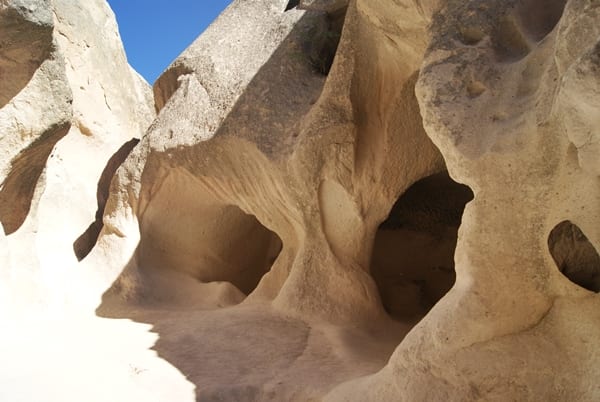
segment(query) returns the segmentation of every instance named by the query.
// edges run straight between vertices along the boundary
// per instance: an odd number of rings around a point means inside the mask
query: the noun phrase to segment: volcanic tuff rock
[[[94,1],[81,4],[67,0],[20,0],[2,2],[0,6],[2,37],[0,88],[0,125],[2,132],[0,139],[0,183],[0,221],[7,235],[9,262],[2,266],[2,274],[10,278],[8,289],[16,302],[24,306],[36,302],[50,303],[51,293],[70,293],[56,281],[64,283],[77,261],[72,245],[94,220],[101,199],[96,200],[101,173],[112,154],[128,139],[141,136],[153,117],[149,87],[127,64],[112,12],[104,1]],[[93,246],[96,238],[90,238],[87,247]]]
[[[127,66],[111,11],[102,0],[77,5],[66,0],[0,1],[3,36],[0,61],[1,181],[0,202],[0,313],[14,316],[14,330],[5,334],[9,367],[0,370],[0,399],[48,400],[50,383],[56,400],[81,400],[81,388],[94,400],[377,401],[456,400],[598,400],[600,324],[600,197],[598,156],[600,89],[600,3],[583,0],[410,1],[372,0],[332,1],[237,0],[157,79],[153,100],[145,83]],[[43,382],[36,374],[51,365]]]

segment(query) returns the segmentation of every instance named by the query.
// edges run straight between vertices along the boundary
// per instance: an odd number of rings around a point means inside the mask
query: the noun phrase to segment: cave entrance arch
[[[255,289],[263,275],[269,271],[281,249],[281,241],[277,235],[261,224],[255,216],[248,214],[238,207],[215,198],[202,187],[189,182],[189,178],[184,175],[171,174],[165,180],[143,214],[140,224],[141,238],[138,250],[138,262],[141,269],[173,270],[190,276],[190,280],[196,280],[203,283],[220,282],[229,282],[245,295],[249,294]]]
[[[208,310],[235,305],[243,301],[258,285],[265,274],[270,271],[282,248],[282,242],[279,236],[261,224],[255,216],[244,211],[237,206],[217,198],[189,174],[174,170],[165,177],[139,216],[140,240],[134,256],[115,282],[103,297],[103,303],[98,312],[104,316],[114,317],[124,314],[135,314],[138,318],[146,311],[163,311]]]
[[[454,259],[458,230],[466,203],[473,199],[473,193],[467,186],[454,182],[445,171],[419,180],[400,196],[392,208],[388,217],[379,227],[375,239],[371,263],[371,273],[378,288],[384,308],[393,319],[412,322],[421,318],[448,292],[455,282]]]

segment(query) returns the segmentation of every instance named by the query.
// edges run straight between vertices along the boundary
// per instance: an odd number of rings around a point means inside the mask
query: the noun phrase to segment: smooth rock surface
[[[0,124],[4,131],[0,142],[2,169],[0,199],[0,219],[6,232],[11,261],[3,270],[10,272],[14,304],[31,305],[33,301],[47,306],[56,302],[60,305],[72,289],[64,284],[73,278],[69,273],[77,264],[72,245],[94,219],[98,201],[96,195],[102,171],[113,153],[131,137],[140,137],[153,117],[149,87],[127,64],[112,11],[104,1],[95,1],[84,4],[58,1],[4,1],[2,15],[9,21],[2,27],[11,33],[6,39],[24,55],[20,58],[13,57],[11,48],[3,48],[3,56],[17,64],[12,68],[24,74],[31,65],[32,77],[0,110]],[[40,34],[25,27],[22,17],[39,27]],[[38,66],[31,60],[41,58]],[[96,242],[91,238],[89,248]]]

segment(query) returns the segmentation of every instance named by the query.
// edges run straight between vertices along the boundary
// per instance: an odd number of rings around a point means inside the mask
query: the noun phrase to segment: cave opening
[[[470,187],[454,182],[445,171],[423,178],[415,183],[401,195],[392,208],[388,218],[380,225],[376,234],[371,263],[371,273],[379,290],[383,306],[390,316],[396,320],[413,322],[421,318],[448,292],[455,282],[454,257],[458,232],[465,206],[474,197]]]
[[[282,250],[282,241],[278,235],[262,224],[256,216],[233,204],[216,197],[203,186],[198,186],[197,181],[181,171],[173,170],[162,181],[150,201],[139,215],[140,240],[132,258],[111,287],[104,295],[102,306],[97,310],[102,316],[115,317],[127,314],[143,315],[145,311],[169,310],[173,311],[212,310],[239,304],[254,291],[265,274],[269,272]]]
[[[138,252],[139,263],[143,270],[168,269],[186,275],[201,283],[230,283],[246,297],[255,289],[262,278],[271,268],[282,248],[282,243],[279,237],[260,223],[256,217],[246,213],[236,206],[232,205],[194,203],[190,199],[185,208],[174,208],[167,214],[163,208],[147,212],[142,227],[142,237]]]
[[[550,233],[548,239],[548,245],[550,253],[561,273],[573,283],[590,291],[600,293],[600,256],[594,246],[580,228],[571,222],[567,220],[561,222],[554,227]]]

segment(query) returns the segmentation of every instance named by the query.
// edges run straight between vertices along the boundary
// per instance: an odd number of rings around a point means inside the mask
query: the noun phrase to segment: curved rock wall
[[[97,186],[109,186],[101,181],[101,174],[112,155],[129,139],[141,136],[153,117],[150,88],[127,64],[112,11],[104,1],[97,1],[84,5],[69,1],[21,0],[3,2],[0,8],[4,45],[0,51],[2,63],[1,85],[0,125],[2,132],[0,139],[0,220],[7,236],[6,241],[10,260],[1,268],[9,279],[10,299],[17,306],[33,306],[46,308],[56,302],[61,306],[74,286],[65,286],[74,276],[70,274],[77,262],[72,245],[92,221],[100,200],[96,200]],[[91,237],[87,246],[91,249],[96,239]]]
[[[372,0],[332,1],[237,0],[165,71],[154,86],[155,119],[139,141],[125,142],[140,135],[153,117],[148,89],[126,63],[111,12],[101,0],[80,5],[64,0],[30,1],[44,11],[34,18],[14,1],[0,7],[0,18],[21,18],[17,26],[32,25],[32,39],[8,25],[4,28],[28,49],[19,77],[3,90],[0,124],[28,134],[0,137],[3,167],[0,216],[6,234],[0,238],[0,277],[17,295],[24,289],[41,301],[58,300],[67,322],[84,323],[98,332],[88,336],[107,349],[102,357],[86,350],[88,365],[97,364],[110,382],[126,369],[135,381],[114,385],[112,396],[138,400],[150,389],[155,400],[307,401],[524,400],[596,400],[600,395],[597,385],[600,264],[598,140],[600,6],[581,0],[410,1]],[[76,391],[63,390],[61,400],[76,400]],[[55,98],[51,104],[34,101],[43,95]],[[34,99],[29,107],[17,107],[20,99]],[[16,276],[17,265],[29,268]]]
[[[586,283],[592,290],[598,273],[598,178],[587,153],[593,146],[596,127],[589,123],[595,112],[590,107],[595,79],[590,77],[585,89],[575,95],[569,90],[589,72],[598,39],[598,6],[582,1],[448,2],[433,19],[432,37],[416,87],[425,128],[442,153],[452,176],[472,189],[476,197],[465,209],[455,256],[457,276],[455,286],[399,346],[387,367],[375,376],[342,387],[330,394],[330,400],[349,399],[359,391],[373,396],[369,400],[392,400],[399,392],[404,400],[592,400],[598,397],[597,370],[596,336],[598,296],[579,285]],[[560,223],[568,219],[577,225],[576,229],[561,229]],[[582,129],[588,142],[581,140]]]

